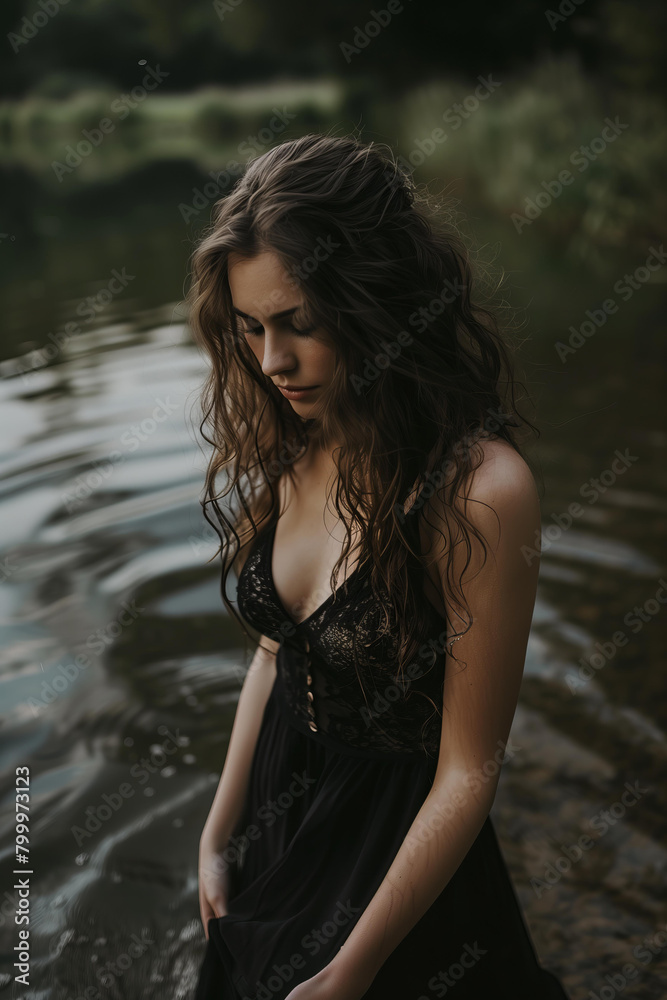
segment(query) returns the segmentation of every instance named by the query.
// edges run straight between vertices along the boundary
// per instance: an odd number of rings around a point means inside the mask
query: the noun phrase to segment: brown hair
[[[452,212],[402,172],[389,148],[351,138],[311,134],[281,143],[251,161],[230,192],[215,204],[212,221],[192,253],[192,283],[188,294],[189,322],[196,343],[204,349],[212,367],[203,389],[201,434],[213,448],[206,476],[204,515],[221,538],[223,601],[237,615],[226,594],[226,579],[239,550],[230,548],[233,536],[239,547],[256,534],[259,525],[279,515],[276,482],[313,439],[347,442],[335,452],[339,473],[333,504],[349,532],[332,576],[332,592],[351,545],[353,525],[361,532],[360,561],[369,562],[372,586],[399,630],[397,679],[424,640],[428,614],[421,588],[410,584],[423,572],[423,556],[415,542],[418,517],[428,518],[429,496],[436,494],[444,501],[470,552],[469,531],[481,536],[454,501],[483,457],[474,442],[488,432],[507,441],[522,455],[515,428],[534,425],[518,414],[511,358],[492,311],[473,301],[472,258]],[[336,343],[336,363],[331,385],[324,387],[319,418],[303,421],[262,371],[237,326],[228,281],[229,253],[246,258],[272,250],[303,295],[305,324],[326,331]],[[443,584],[449,608],[467,609],[459,583],[452,578],[451,553]],[[220,493],[216,477],[224,476]]]

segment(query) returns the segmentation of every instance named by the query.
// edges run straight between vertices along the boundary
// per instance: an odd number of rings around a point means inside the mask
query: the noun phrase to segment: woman
[[[464,243],[454,229],[379,147],[349,138],[310,135],[279,145],[252,161],[234,189],[216,205],[213,223],[194,252],[190,326],[212,363],[204,394],[206,438],[213,445],[204,510],[222,537],[224,602],[236,614],[224,585],[231,566],[237,571],[239,612],[260,639],[240,695],[225,765],[200,842],[200,907],[207,943],[195,1000],[381,1000],[430,1000],[456,988],[456,998],[563,999],[567,994],[536,958],[489,816],[501,762],[517,752],[509,740],[535,598],[539,562],[524,557],[541,525],[535,484],[511,428],[519,428],[509,357],[491,313],[472,302],[471,271]],[[225,493],[215,482],[224,471]]]

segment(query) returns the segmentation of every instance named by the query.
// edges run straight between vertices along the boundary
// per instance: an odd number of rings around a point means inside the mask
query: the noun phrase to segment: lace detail
[[[371,591],[369,578],[362,570],[353,572],[329,598],[307,618],[298,624],[286,614],[275,589],[271,571],[274,526],[263,530],[255,541],[238,578],[237,597],[239,613],[252,628],[278,642],[277,669],[284,704],[294,725],[317,738],[318,734],[356,751],[392,754],[419,754],[437,758],[440,743],[441,717],[445,661],[446,622],[431,604],[433,626],[426,635],[417,662],[404,669],[404,681],[396,681],[397,657],[397,630],[383,628],[384,608]]]

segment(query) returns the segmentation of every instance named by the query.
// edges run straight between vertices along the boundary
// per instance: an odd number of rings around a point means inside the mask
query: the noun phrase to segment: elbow
[[[485,819],[490,812],[494,802],[498,785],[498,774],[489,775],[481,769],[470,769],[450,767],[436,776],[429,796],[441,811],[453,815],[474,814]]]

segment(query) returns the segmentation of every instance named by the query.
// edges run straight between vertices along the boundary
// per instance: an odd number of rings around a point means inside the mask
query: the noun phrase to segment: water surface
[[[13,283],[3,291],[8,322],[0,392],[2,486],[0,496],[2,751],[2,896],[0,934],[2,996],[25,995],[10,984],[14,943],[12,883],[14,768],[26,764],[31,772],[31,997],[60,1000],[96,986],[101,997],[190,996],[204,943],[197,902],[197,843],[221,770],[241,682],[253,650],[222,606],[215,540],[200,511],[206,453],[195,428],[204,361],[189,340],[182,301],[191,238],[178,216],[176,203],[197,178],[184,167],[163,190],[155,173],[154,196],[130,228],[115,221],[121,197],[145,200],[146,178],[97,208],[97,223],[45,209],[32,247],[13,245]],[[619,252],[603,272],[585,268],[531,231],[518,236],[507,221],[478,210],[473,219],[480,241],[499,247],[515,303],[526,314],[525,381],[537,404],[542,437],[534,453],[541,483],[543,528],[540,587],[512,740],[520,748],[504,768],[493,816],[542,961],[560,973],[574,997],[589,997],[629,962],[639,969],[623,996],[658,999],[667,950],[645,948],[666,925],[664,888],[666,871],[664,706],[666,478],[664,410],[664,277],[659,273],[563,363],[556,347],[609,293],[620,273],[642,262]],[[52,333],[123,269],[136,276],[54,351]],[[561,859],[585,832],[594,845],[569,866]],[[628,784],[638,789],[634,803],[619,807]],[[601,810],[611,810],[612,822],[602,831]]]

